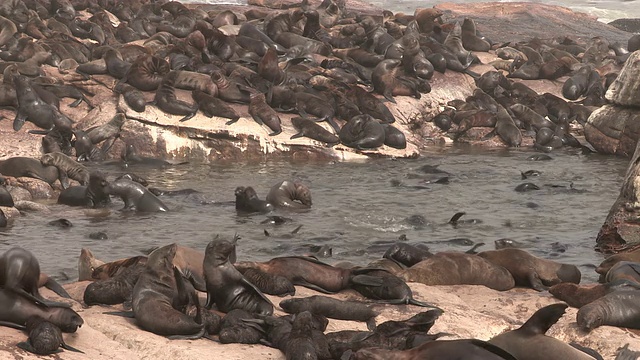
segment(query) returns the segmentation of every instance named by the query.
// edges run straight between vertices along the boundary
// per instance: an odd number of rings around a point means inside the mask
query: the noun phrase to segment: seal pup
[[[317,359],[318,357],[317,350],[312,337],[313,326],[312,325],[312,315],[309,311],[304,311],[297,314],[292,324],[290,335],[286,344],[285,353],[287,360],[312,359]]]
[[[82,326],[84,322],[80,315],[69,307],[69,305],[63,306],[46,306],[35,302],[30,298],[25,297],[24,294],[18,293],[9,289],[2,288],[0,291],[0,325],[6,326],[23,330],[27,320],[34,315],[39,316],[59,327],[63,332],[72,333]]]
[[[99,267],[100,265],[104,264],[104,262],[96,258],[90,250],[86,248],[82,248],[78,261],[78,281],[92,280],[92,274],[95,268]]]
[[[105,206],[111,202],[109,195],[106,192],[106,187],[109,184],[106,179],[106,175],[100,172],[91,172],[90,174],[88,186],[76,186],[70,187],[62,191],[58,197],[57,203],[72,206],[84,206],[93,208],[103,206]]]
[[[250,95],[249,108],[248,110],[253,119],[260,125],[266,124],[272,131],[268,136],[274,136],[279,134],[282,132],[281,121],[276,111],[266,103],[265,95],[263,93],[255,92]]]
[[[208,310],[215,304],[218,310],[225,312],[235,309],[242,309],[252,313],[256,313],[264,315],[272,315],[274,309],[273,305],[255,285],[251,284],[234,266],[229,260],[229,256],[235,252],[236,243],[239,237],[235,235],[232,241],[221,239],[214,239],[206,247],[203,266],[207,292],[207,301],[205,306]]]
[[[410,267],[434,255],[427,250],[429,249],[420,248],[407,243],[400,242],[396,242],[383,254],[383,258],[391,260],[405,267]]]
[[[106,187],[105,192],[110,195],[115,195],[120,197],[124,202],[124,209],[131,209],[140,212],[164,212],[169,211],[168,207],[157,197],[146,188],[137,182],[122,178],[109,183]]]
[[[69,187],[69,178],[77,181],[83,186],[89,184],[90,174],[86,167],[78,163],[63,153],[57,152],[44,154],[40,159],[41,163],[45,166],[55,166],[58,170],[59,176],[59,180],[64,190]]]
[[[176,339],[198,339],[204,334],[204,326],[201,321],[201,309],[195,291],[186,292],[182,275],[173,264],[177,248],[175,243],[158,248],[150,254],[144,269],[133,289],[132,300],[132,307],[136,322],[141,328],[159,335],[166,336]],[[195,319],[176,309],[176,302],[180,302],[185,296],[197,306],[197,314]]]
[[[542,308],[537,311],[519,328],[496,336],[489,340],[490,343],[499,347],[510,353],[519,360],[536,360],[540,358],[540,354],[544,353],[546,359],[555,360],[567,359],[584,360],[594,360],[593,357],[561,341],[549,336],[545,335],[549,328],[559,320],[565,312],[568,305],[563,303],[556,303]]]
[[[384,127],[375,119],[369,115],[365,114],[361,115],[358,115],[349,120],[339,131],[339,137],[342,143],[349,147],[360,149],[371,149],[379,147],[383,145],[386,139],[386,133]]]
[[[60,328],[39,316],[35,315],[27,319],[26,324],[26,330],[29,336],[27,341],[18,343],[17,346],[22,349],[38,355],[48,355],[60,352],[59,348],[75,352],[84,353],[84,352],[68,345],[64,341]]]
[[[170,71],[164,78],[156,91],[154,101],[150,102],[149,104],[155,105],[163,111],[172,115],[181,115],[185,116],[178,121],[182,122],[187,121],[196,115],[198,108],[197,104],[189,104],[181,100],[178,100],[175,94],[175,89],[174,87],[176,79],[179,74],[177,71]]]
[[[237,211],[251,213],[255,212],[266,213],[274,210],[274,206],[268,202],[264,200],[259,199],[255,190],[251,187],[237,187],[235,190],[235,206]]]
[[[312,206],[312,201],[310,189],[305,185],[299,182],[294,182],[285,180],[274,185],[270,190],[265,200],[277,208],[296,209],[298,210],[303,209],[308,209]]]
[[[524,250],[512,248],[507,248],[503,249],[480,252],[478,256],[484,258],[492,263],[505,268],[513,275],[516,285],[530,287],[539,291],[545,291],[550,286],[563,282],[579,283],[581,278],[581,274],[578,268],[574,265],[562,264],[557,262],[536,257]]]
[[[41,277],[46,276],[40,272],[40,266],[35,256],[29,251],[20,247],[12,247],[0,256],[0,288],[17,293],[39,305],[50,306],[58,306],[69,307],[69,304],[51,301],[46,299],[40,294],[38,289]],[[70,298],[69,294],[58,284],[54,280],[49,278],[46,282],[50,284],[50,288],[59,295],[65,297]]]
[[[146,262],[136,262],[135,264],[125,267],[114,276],[106,279],[93,282],[86,287],[83,296],[83,300],[85,304],[90,306],[98,304],[111,305],[119,304],[132,299],[133,289],[140,276],[145,269]]]

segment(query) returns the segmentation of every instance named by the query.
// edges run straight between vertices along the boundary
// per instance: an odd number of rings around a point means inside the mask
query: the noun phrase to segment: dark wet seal
[[[381,284],[371,285],[364,285],[358,281],[358,277],[364,275],[355,275],[352,288],[367,298],[377,300],[376,302],[381,303],[400,305],[401,304],[408,304],[417,306],[437,308],[436,306],[413,298],[413,294],[410,288],[404,280],[385,270],[372,268],[372,269],[362,268],[361,273],[367,276],[377,278],[381,280]]]
[[[577,308],[579,308],[596,300],[607,294],[608,286],[604,284],[598,284],[594,286],[580,285],[572,283],[560,283],[549,288],[549,292],[555,297],[565,302],[570,306]]]
[[[524,180],[530,177],[536,177],[541,175],[542,174],[540,171],[536,170],[526,170],[528,171],[521,172],[521,179]]]
[[[546,161],[551,160],[553,159],[549,156],[544,154],[533,154],[535,155],[531,155],[525,160],[532,161]]]
[[[132,299],[133,288],[143,272],[145,267],[144,263],[137,262],[137,264],[123,268],[118,274],[110,278],[96,281],[88,285],[85,289],[83,300],[86,305],[95,305],[99,304],[110,305],[120,304],[124,302]]]
[[[530,183],[522,183],[515,187],[517,188],[513,189],[517,192],[525,192],[537,190],[541,190],[540,189],[536,184]]]
[[[48,222],[48,225],[56,227],[61,228],[67,229],[73,227],[73,224],[67,219],[59,219]]]
[[[506,238],[495,240],[494,243],[496,250],[506,248],[518,248],[527,247],[527,245],[521,242],[512,239]]]
[[[298,314],[297,314],[292,324],[292,326],[285,349],[285,354],[287,359],[311,359],[318,358],[318,354],[317,349],[312,337],[312,333],[313,329],[312,324],[312,314],[308,311],[304,311]]]
[[[622,347],[618,349],[617,348],[616,356],[615,360],[636,360],[640,358],[640,351],[634,351],[629,349],[629,344],[627,343]]]
[[[638,320],[640,317],[640,306],[638,305],[640,300],[640,290],[633,290],[631,291],[616,291],[608,294],[580,308],[577,315],[577,324],[582,330],[590,331],[600,326],[606,325],[639,329]]]
[[[531,354],[544,352],[547,359],[554,360],[568,359],[583,360],[593,360],[593,357],[579,350],[564,342],[544,334],[563,316],[568,305],[563,303],[556,303],[542,308],[535,312],[524,325],[517,329],[496,336],[488,342],[503,349],[519,359],[525,359]]]
[[[595,271],[599,274],[606,275],[609,270],[617,263],[623,261],[640,262],[640,250],[634,251],[612,255],[606,259],[597,267]]]
[[[382,257],[388,259],[401,264],[407,267],[410,267],[429,257],[433,255],[426,249],[419,248],[410,244],[405,243],[397,242],[388,249]]]
[[[29,335],[28,341],[18,343],[17,346],[22,349],[38,355],[48,355],[60,352],[60,348],[75,352],[83,353],[83,352],[66,344],[62,336],[62,332],[59,327],[37,315],[34,315],[27,319],[26,324],[26,330]]]
[[[261,326],[252,320],[257,319],[250,313],[241,309],[235,309],[230,311],[223,317],[220,325],[219,338],[221,343],[226,344],[232,343],[253,344],[257,344],[264,336],[264,331]]]
[[[293,284],[285,277],[267,273],[253,268],[244,269],[243,275],[246,279],[257,287],[261,291],[266,294],[280,296],[295,295],[296,290]]]
[[[329,318],[344,320],[351,320],[367,322],[367,326],[371,329],[375,328],[375,318],[378,314],[368,305],[360,302],[350,301],[343,301],[324,296],[316,295],[309,297],[288,299],[281,301],[279,305],[285,312],[292,313],[299,313],[305,311],[325,316]]]
[[[516,360],[516,358],[504,350],[499,347],[478,339],[465,339],[461,340],[449,340],[429,341],[409,350],[402,351],[381,349],[377,347],[362,349],[353,354],[350,359],[355,360],[380,360],[395,359],[400,360],[423,359],[471,359],[494,360]]]
[[[108,236],[106,232],[98,231],[100,232],[93,232],[89,234],[89,238],[91,239],[98,240],[107,240],[108,238]]]

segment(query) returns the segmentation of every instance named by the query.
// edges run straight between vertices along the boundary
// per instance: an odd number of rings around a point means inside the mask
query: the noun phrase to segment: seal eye
[[[92,267],[90,269],[92,273],[96,270],[94,269],[96,268]]]

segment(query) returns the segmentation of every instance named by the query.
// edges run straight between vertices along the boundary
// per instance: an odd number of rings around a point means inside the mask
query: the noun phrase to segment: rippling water
[[[459,238],[486,243],[480,250],[493,249],[495,239],[508,238],[516,240],[536,255],[580,265],[586,279],[595,280],[595,272],[583,264],[598,264],[603,256],[593,251],[596,235],[619,191],[628,160],[611,156],[581,155],[572,149],[552,154],[553,160],[542,162],[526,161],[531,152],[526,150],[486,150],[465,146],[456,146],[430,151],[417,160],[376,159],[357,163],[338,163],[306,164],[270,161],[266,163],[230,165],[190,164],[161,169],[134,166],[128,170],[148,178],[154,187],[172,189],[193,188],[203,192],[200,196],[162,197],[172,212],[161,214],[132,214],[119,211],[123,204],[118,200],[106,213],[51,204],[51,214],[29,213],[0,233],[0,252],[14,245],[23,246],[36,254],[43,270],[64,281],[77,279],[77,259],[82,247],[89,247],[99,259],[110,260],[137,255],[153,247],[175,242],[201,249],[217,234],[241,236],[238,252],[241,260],[263,260],[279,255],[307,253],[310,245],[331,245],[334,255],[328,262],[347,260],[360,263],[380,257],[389,245],[404,234],[409,242],[427,244],[433,251],[470,249],[470,245],[456,245],[448,240]],[[238,216],[235,211],[233,191],[238,186],[253,186],[263,199],[272,185],[283,179],[295,179],[307,183],[312,190],[313,206],[310,211],[299,213],[278,213],[292,219],[290,223],[278,226],[261,224],[266,215]],[[541,190],[525,193],[514,192],[514,188],[522,182],[520,172],[531,169],[542,171],[541,177],[526,180],[541,186]],[[429,175],[419,170],[424,165],[437,165],[449,174],[449,184],[426,184]],[[466,211],[465,219],[478,219],[477,224],[447,225],[449,218],[458,211]],[[61,217],[69,219],[75,225],[68,230],[51,227],[47,223]],[[99,231],[107,232],[109,240],[92,240],[87,235]],[[102,168],[114,177],[125,170],[116,166]],[[289,233],[300,224],[302,229],[295,236]],[[399,180],[402,186],[392,186],[392,180]],[[412,216],[424,223],[406,221]]]

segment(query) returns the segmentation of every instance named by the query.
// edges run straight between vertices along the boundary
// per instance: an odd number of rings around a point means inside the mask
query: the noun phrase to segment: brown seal
[[[17,75],[13,77],[19,106],[14,120],[13,127],[15,131],[19,131],[27,120],[46,131],[51,131],[55,126],[59,131],[70,132],[73,125],[73,121],[65,115],[60,112],[57,108],[44,102],[31,86],[28,78],[22,75]],[[29,131],[32,133],[40,133],[35,131]]]
[[[601,284],[580,285],[571,283],[560,283],[549,288],[549,292],[557,298],[576,308],[580,308],[585,305],[590,303],[600,298],[613,291],[634,290],[640,286],[636,283],[623,280],[619,280],[613,283]]]
[[[214,116],[229,119],[226,123],[226,125],[230,125],[238,121],[240,117],[233,108],[226,104],[226,102],[203,91],[197,90],[192,91],[192,99],[198,104],[199,108],[204,114],[206,116],[210,118]]]
[[[176,98],[174,85],[175,80],[178,75],[177,71],[170,71],[164,78],[156,93],[154,100],[152,103],[165,112],[172,115],[181,115],[185,116],[180,121],[182,122],[190,119],[196,115],[198,108],[197,104],[189,104]]]
[[[132,308],[138,325],[145,330],[164,336],[170,336],[174,338],[189,339],[200,338],[204,333],[204,325],[197,322],[201,316],[201,311],[195,291],[185,291],[184,279],[173,263],[177,248],[177,244],[170,244],[156,250],[150,254],[144,270],[133,288],[132,301]],[[198,313],[196,320],[174,308],[175,305],[183,305],[184,297],[189,301],[193,301],[197,306]]]
[[[63,153],[55,152],[53,153],[48,153],[43,155],[40,160],[43,165],[48,166],[55,166],[59,172],[59,180],[64,190],[69,187],[69,178],[77,181],[82,185],[88,185],[90,178],[90,173],[86,167],[78,163]]]
[[[526,323],[519,328],[499,335],[492,338],[489,342],[503,349],[515,357],[520,360],[526,360],[535,359],[540,352],[544,352],[547,359],[554,360],[568,359],[583,360],[593,360],[593,357],[560,340],[545,335],[549,328],[556,323],[565,312],[568,304],[560,303],[556,303],[542,308],[537,311],[528,319]]]
[[[46,275],[41,273],[39,263],[32,253],[20,247],[13,247],[0,256],[0,287],[6,290],[15,292],[38,305],[51,306],[68,306],[67,304],[55,302],[46,299],[40,294],[38,289],[41,282],[44,284],[51,281],[57,286],[53,288],[59,295],[69,297],[62,287]]]
[[[600,278],[604,279],[604,275],[618,262],[623,261],[640,262],[640,250],[637,250],[629,252],[621,253],[609,256],[606,259],[602,261],[595,271],[603,277]],[[0,165],[0,173],[4,173],[2,169]],[[11,175],[6,173],[5,173],[5,175]]]
[[[530,287],[536,290],[541,291],[547,290],[549,285],[550,286],[563,282],[579,283],[581,278],[581,274],[577,267],[573,265],[563,264],[553,261],[536,257],[524,250],[512,248],[506,248],[504,249],[480,252],[478,256],[483,258],[496,265],[504,267],[513,275],[516,285]]]
[[[203,266],[206,283],[207,293],[207,299],[206,308],[209,309],[215,304],[220,311],[227,312],[234,309],[241,309],[252,313],[256,313],[266,315],[271,315],[274,309],[273,305],[258,288],[247,280],[234,266],[230,261],[229,257],[235,252],[235,248],[238,237],[235,235],[232,241],[221,239],[215,239],[207,245]]]
[[[461,284],[478,285],[484,285],[494,290],[505,291],[515,287],[515,280],[508,270],[500,266],[495,265],[480,257],[473,255],[463,253],[445,252],[441,252],[418,263],[407,269],[402,272],[401,276],[405,281],[412,282],[419,282],[428,285],[457,285]]]
[[[387,59],[380,62],[373,71],[371,80],[375,91],[382,95],[391,102],[396,103],[392,96],[412,96],[418,99],[421,99],[421,92],[427,93],[430,92],[430,87],[428,82],[405,76],[401,71],[400,60]]]
[[[246,104],[250,102],[250,95],[249,91],[240,88],[237,83],[229,79],[224,75],[222,71],[215,71],[211,74],[211,78],[217,87],[217,96],[221,99],[227,102],[236,103],[241,103]]]
[[[249,110],[248,110],[253,119],[260,125],[266,124],[273,132],[268,135],[273,136],[280,134],[282,131],[280,118],[275,110],[266,103],[265,95],[263,93],[255,92],[250,95]]]
[[[498,108],[495,131],[498,136],[508,145],[514,147],[519,147],[522,141],[522,135],[519,129],[515,124],[512,118],[504,107],[498,104]]]
[[[27,341],[18,343],[17,346],[22,349],[38,355],[48,355],[59,352],[59,348],[75,352],[83,353],[83,352],[66,344],[63,339],[61,329],[52,323],[37,315],[29,318],[26,322],[26,330],[29,336]]]
[[[99,304],[110,305],[119,304],[131,299],[133,289],[140,276],[145,269],[146,257],[144,257],[145,262],[138,262],[129,266],[120,268],[118,273],[111,277],[106,279],[96,281],[88,285],[85,289],[83,297],[84,303],[89,306]]]
[[[285,312],[295,314],[307,311],[317,315],[322,315],[328,318],[343,320],[353,320],[367,322],[368,328],[375,329],[375,319],[377,312],[369,305],[361,302],[353,301],[344,301],[320,295],[315,295],[304,298],[294,298],[282,300],[279,305]]]
[[[30,177],[44,181],[51,185],[58,179],[59,175],[57,167],[44,165],[37,159],[26,157],[14,157],[4,160],[0,160],[0,173],[7,176],[18,177]]]
[[[310,189],[305,185],[299,182],[293,182],[285,180],[274,185],[270,190],[266,198],[267,202],[272,203],[275,207],[293,209],[307,209],[311,207],[312,201]],[[297,200],[301,202],[296,202]]]
[[[640,285],[640,263],[627,261],[620,261],[615,264],[607,273],[604,279],[606,283],[611,283],[620,280],[626,280]]]
[[[291,119],[293,127],[299,132],[291,136],[291,140],[292,139],[303,137],[307,137],[312,139],[318,141],[324,142],[330,145],[336,144],[340,142],[339,138],[312,120],[300,117],[295,117]]]
[[[373,149],[382,146],[386,139],[386,133],[384,127],[375,119],[371,116],[366,114],[358,115],[349,120],[339,131],[339,137],[342,143],[347,146],[358,149]]]
[[[127,119],[124,113],[116,113],[112,119],[108,122],[102,125],[90,128],[86,132],[90,139],[93,144],[98,144],[104,141],[109,140],[109,142],[105,143],[102,149],[105,153],[109,150],[117,138],[119,138],[121,130]]]
[[[105,263],[97,259],[90,250],[86,248],[82,248],[81,253],[78,260],[78,281],[92,280],[92,274],[95,269]]]
[[[131,209],[140,212],[165,212],[169,210],[166,205],[146,188],[139,183],[126,179],[118,179],[109,183],[105,189],[106,194],[120,196],[124,203],[124,209]]]
[[[461,340],[447,340],[429,341],[414,348],[402,351],[385,349],[374,347],[361,349],[352,355],[351,359],[356,360],[387,360],[391,359],[396,360],[433,359],[457,359],[480,360],[519,360],[504,350],[499,347],[478,339],[463,339]]]
[[[76,331],[78,327],[82,326],[84,322],[78,313],[71,309],[69,305],[61,306],[45,306],[34,302],[20,293],[14,291],[10,289],[2,288],[0,291],[0,321],[4,326],[8,326],[20,329],[23,329],[27,319],[33,316],[39,316],[59,327],[63,332],[72,333]]]
[[[128,84],[120,82],[114,87],[114,92],[122,95],[127,105],[132,109],[137,112],[144,112],[146,108],[146,101],[142,92],[136,88]]]
[[[170,69],[169,63],[165,59],[150,55],[144,55],[137,58],[132,64],[126,77],[126,82],[143,91],[151,91],[156,90],[161,83],[165,75],[169,73]]]

